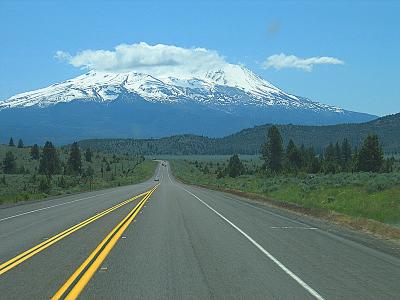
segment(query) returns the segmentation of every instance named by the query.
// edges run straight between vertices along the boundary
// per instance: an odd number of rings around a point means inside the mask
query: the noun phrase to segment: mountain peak
[[[75,78],[54,84],[48,87],[16,95],[0,103],[0,109],[30,107],[34,106],[42,107],[79,100],[84,101],[106,102],[115,101],[122,95],[130,94],[138,96],[149,102],[176,103],[187,101],[224,108],[228,111],[233,110],[228,106],[253,106],[266,107],[277,106],[289,108],[295,108],[312,109],[316,111],[327,110],[341,113],[342,109],[314,102],[304,98],[295,96],[284,92],[243,66],[231,64],[225,64],[224,66],[211,70],[188,73],[159,74],[159,75],[140,73],[131,71],[118,73],[99,71],[90,71]]]
[[[113,136],[118,137],[157,137],[175,134],[188,133],[215,136],[225,135],[245,128],[267,123],[317,124],[332,124],[367,121],[375,118],[375,116],[352,112],[286,93],[242,66],[229,64],[192,73],[176,72],[157,74],[149,74],[141,72],[119,72],[91,71],[71,79],[37,90],[16,95],[0,103],[0,125],[7,134],[18,135],[25,139],[45,140],[52,139],[57,142],[69,142],[77,139]],[[18,120],[30,120],[25,123]]]

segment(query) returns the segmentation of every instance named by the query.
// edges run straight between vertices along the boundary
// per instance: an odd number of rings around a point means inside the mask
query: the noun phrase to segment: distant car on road
[[[154,181],[159,181],[159,178],[155,178]]]

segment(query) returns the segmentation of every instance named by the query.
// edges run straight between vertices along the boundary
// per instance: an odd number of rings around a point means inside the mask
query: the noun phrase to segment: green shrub
[[[51,186],[51,179],[48,177],[42,177],[40,180],[38,189],[39,189],[40,192],[48,194],[50,192]]]

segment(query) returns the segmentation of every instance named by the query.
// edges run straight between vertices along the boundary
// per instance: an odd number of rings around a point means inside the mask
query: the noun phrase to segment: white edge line
[[[291,219],[291,218],[286,217],[270,211],[266,209],[258,207],[247,202],[249,201],[231,197],[227,195],[225,194],[227,193],[222,193],[222,195],[220,195],[226,199],[232,200],[240,204],[241,205],[247,206],[252,208],[263,212],[274,216],[286,221],[304,226],[310,226],[300,221]],[[203,189],[204,188],[195,187],[197,190],[202,191]],[[170,177],[169,176],[169,172],[167,173],[171,183],[173,183]],[[323,231],[321,229],[317,228],[319,231]]]
[[[194,197],[225,221],[235,229],[241,234],[255,246],[271,260],[287,274],[293,279],[301,286],[313,296],[317,299],[324,300],[324,298],[317,292],[290,270],[283,264],[253,239],[247,234],[237,226],[221,214],[206,203],[197,196],[186,189],[182,187],[179,187]],[[170,178],[172,184],[171,178]]]
[[[246,199],[235,198],[227,195],[227,193],[221,192],[219,193],[222,193],[221,197],[234,201],[240,204],[240,205],[247,206],[265,213],[269,214],[286,221],[304,226],[310,226],[300,221],[289,218],[270,211],[262,207],[259,207],[249,203]],[[201,192],[203,189],[198,187],[194,187]]]
[[[112,192],[107,192],[109,193],[104,193],[91,196],[70,201],[42,208],[33,210],[18,214],[14,215],[4,218],[0,219],[0,222],[3,221],[21,216],[29,214],[36,212],[45,210],[56,207],[61,206],[88,199],[104,195],[109,194]]]

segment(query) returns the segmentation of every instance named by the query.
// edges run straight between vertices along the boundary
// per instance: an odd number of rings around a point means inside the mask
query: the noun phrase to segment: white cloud
[[[321,64],[326,64],[343,65],[345,61],[332,57],[320,57],[300,58],[294,55],[286,55],[282,53],[270,56],[269,56],[262,66],[265,68],[270,68],[272,67],[278,70],[285,68],[294,68],[301,69],[307,71],[312,71],[314,65]]]
[[[142,42],[134,44],[122,44],[115,47],[113,51],[105,50],[84,50],[74,55],[61,51],[57,51],[55,56],[57,59],[64,60],[75,67],[103,71],[117,72],[134,71],[157,75],[161,75],[165,73],[172,74],[178,72],[179,74],[186,73],[191,74],[208,70],[228,64],[224,58],[215,51],[202,48],[183,48],[175,46],[162,44],[152,45]]]

